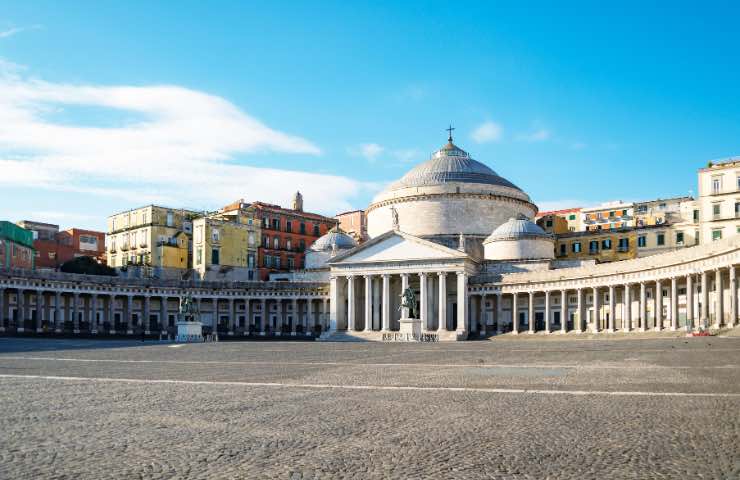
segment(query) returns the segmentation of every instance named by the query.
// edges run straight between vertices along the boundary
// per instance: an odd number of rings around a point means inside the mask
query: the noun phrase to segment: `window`
[[[301,222],[300,225],[300,234],[306,234],[306,224],[303,222]]]
[[[220,258],[219,257],[219,249],[214,249],[216,248],[212,249],[212,256],[211,263],[214,265],[219,265]]]
[[[254,268],[255,264],[255,259],[254,254],[248,254],[248,267],[250,268]]]
[[[599,249],[599,244],[598,240],[593,240],[589,242],[589,253],[598,253]]]
[[[321,236],[320,235],[319,225],[315,224],[314,226],[313,224],[313,236],[317,237]]]
[[[735,201],[735,218],[740,217],[740,202]]]
[[[676,232],[676,244],[679,245],[683,245],[684,243],[684,233],[680,231]]]
[[[305,240],[301,239],[299,243],[299,250],[301,251],[305,251],[306,246],[305,244]]]
[[[280,230],[280,220],[278,219],[273,219],[272,222],[272,226],[274,230]]]
[[[612,243],[611,239],[603,239],[601,243],[601,248],[604,250],[610,250],[612,247]]]
[[[168,211],[166,215],[166,224],[169,228],[170,227],[174,226],[174,216],[172,211]]]
[[[695,236],[694,234],[695,241],[695,245],[699,245],[700,241],[700,234],[699,230],[695,230]]]
[[[279,249],[280,247],[279,242],[279,238],[277,237],[276,236],[273,240],[273,248],[275,249]]]
[[[693,219],[694,223],[697,223],[699,220],[699,211],[700,210],[697,209],[693,210]]]
[[[570,216],[569,214],[568,220],[572,221],[576,220],[576,216],[575,214],[571,214]]]
[[[263,267],[269,267],[270,257],[267,255],[266,254],[263,258]]]
[[[658,246],[662,246],[665,245],[665,234],[663,233],[658,233],[656,236]]]
[[[622,210],[622,216],[627,216],[628,212],[627,214],[627,210]]]
[[[572,245],[572,252],[575,253],[580,253],[581,251],[581,243],[579,242],[574,242]]]
[[[202,249],[198,248],[196,251],[196,264],[198,265],[202,264]]]
[[[293,268],[294,270],[294,259],[293,257],[289,257],[287,261],[288,263],[288,269],[292,270]]]
[[[248,244],[251,246],[253,246],[255,242],[255,237],[253,232],[249,232],[248,237]]]
[[[712,230],[712,239],[713,241],[720,240],[722,237],[722,230],[720,229],[714,229],[716,230]]]
[[[609,213],[609,217],[613,217],[617,216],[614,214],[617,212],[613,211],[610,211]]]
[[[286,232],[291,233],[292,231],[292,223],[291,221],[287,221],[286,224]]]
[[[553,221],[551,220],[547,220],[546,223],[546,227],[552,227],[553,225]]]
[[[712,178],[712,193],[715,194],[719,193],[722,187],[722,180],[721,176],[717,176]]]
[[[292,242],[291,239],[287,239],[286,242],[286,246],[287,250],[291,250],[292,246]]]
[[[262,243],[263,247],[264,245],[266,249],[270,247],[270,241],[269,236],[263,236]]]
[[[639,235],[637,241],[638,239],[638,247],[642,248],[645,247],[646,247],[646,236],[644,235]]]
[[[561,244],[560,247],[560,254],[561,256],[565,256],[566,254],[566,246],[565,244]]]
[[[736,181],[736,189],[739,190],[740,190],[740,176],[737,176]]]
[[[629,250],[629,238],[620,238],[618,242],[618,250],[622,252],[625,252]]]
[[[281,259],[279,256],[275,256],[277,257],[274,257],[274,267],[277,269],[281,268]]]
[[[215,242],[219,242],[220,240],[220,234],[218,229],[214,228],[212,230],[212,241]]]
[[[712,205],[713,216],[715,217],[715,218],[719,216],[721,211],[721,205],[720,203],[716,203]]]

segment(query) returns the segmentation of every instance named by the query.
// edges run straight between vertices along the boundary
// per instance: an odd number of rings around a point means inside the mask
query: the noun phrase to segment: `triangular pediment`
[[[438,260],[461,259],[468,258],[467,254],[415,236],[398,231],[389,231],[351,250],[332,259],[327,263],[331,265],[361,263],[368,263],[419,260]]]

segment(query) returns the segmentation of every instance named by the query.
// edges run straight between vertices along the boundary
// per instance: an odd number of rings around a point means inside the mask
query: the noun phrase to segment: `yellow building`
[[[192,233],[192,220],[199,215],[194,211],[150,205],[112,215],[107,220],[106,254],[108,265],[121,270],[132,268],[139,270],[142,276],[166,277],[180,275],[192,265],[190,258],[190,237]]]
[[[542,227],[546,232],[556,234],[568,232],[576,232],[584,230],[581,215],[581,208],[570,208],[567,209],[544,211],[538,213],[535,218],[536,223]],[[562,221],[556,219],[561,219],[565,221],[565,230],[561,231],[563,227]],[[542,224],[539,223],[542,219]]]
[[[557,259],[562,260],[566,259],[593,260],[599,263],[618,261],[636,258],[637,254],[637,246],[635,229],[628,229],[573,232],[556,236],[555,243],[555,254]]]
[[[242,211],[237,210],[207,216],[195,219],[193,223],[194,238],[193,243],[193,268],[201,280],[250,281],[257,280],[257,251],[260,241],[260,223],[250,216],[245,215]]]

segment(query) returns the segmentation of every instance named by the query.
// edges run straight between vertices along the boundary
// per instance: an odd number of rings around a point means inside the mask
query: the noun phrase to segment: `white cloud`
[[[544,128],[538,128],[533,131],[528,133],[524,133],[517,136],[517,140],[521,141],[530,142],[540,142],[545,141],[551,138],[551,133],[548,129]]]
[[[357,156],[361,156],[368,160],[369,162],[373,163],[382,152],[386,149],[380,145],[376,143],[364,143],[357,146],[349,147],[347,150],[350,155]]]
[[[420,159],[420,152],[416,149],[401,149],[393,151],[393,156],[397,159],[402,163],[409,163],[421,160]]]
[[[486,121],[480,125],[473,131],[471,136],[476,143],[485,143],[502,140],[503,128],[498,124],[491,121]]]
[[[219,206],[235,199],[260,200],[287,205],[293,192],[299,189],[305,195],[307,207],[327,213],[352,207],[350,199],[362,192],[374,190],[377,186],[334,175],[248,166],[238,163],[236,157],[241,154],[276,153],[319,155],[322,150],[309,140],[273,129],[245,113],[223,98],[198,91],[170,85],[148,86],[106,86],[57,84],[21,76],[18,66],[0,61],[0,185],[22,186],[129,199],[132,206],[150,202],[164,203],[175,206]],[[53,120],[49,114],[77,106],[103,108],[137,114],[140,119],[113,127],[71,125]]]
[[[25,31],[39,29],[43,27],[40,25],[33,25],[28,27],[15,27],[9,28],[5,30],[0,31],[0,38],[7,38],[13,36],[17,34]]]

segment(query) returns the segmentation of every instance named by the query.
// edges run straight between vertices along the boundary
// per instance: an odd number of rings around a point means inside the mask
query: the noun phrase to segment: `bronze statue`
[[[402,301],[398,311],[402,311],[403,308],[408,308],[410,316],[412,319],[417,307],[417,301],[414,292],[411,288],[406,288],[401,296]]]

